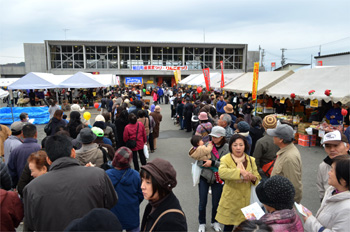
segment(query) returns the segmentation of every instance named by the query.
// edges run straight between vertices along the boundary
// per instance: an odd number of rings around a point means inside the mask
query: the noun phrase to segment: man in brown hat
[[[232,105],[233,104],[227,104],[224,108],[225,113],[231,116],[231,123],[230,127],[234,130],[235,130],[234,128],[234,124],[237,118],[234,114],[234,109]]]
[[[254,151],[253,156],[255,159],[256,164],[259,170],[258,170],[263,179],[267,178],[270,174],[267,174],[262,170],[263,166],[271,162],[276,159],[276,154],[279,150],[278,146],[274,144],[273,137],[267,134],[266,131],[268,129],[272,129],[276,128],[277,123],[277,119],[273,115],[269,115],[264,117],[262,125],[265,130],[264,136],[258,140],[257,140]],[[272,170],[273,166],[272,168],[271,166],[271,172]]]

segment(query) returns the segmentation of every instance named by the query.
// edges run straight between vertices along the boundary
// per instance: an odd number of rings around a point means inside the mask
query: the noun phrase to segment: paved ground
[[[191,146],[190,141],[191,133],[180,131],[178,126],[175,126],[170,117],[170,105],[161,105],[162,109],[163,120],[160,127],[160,137],[157,143],[157,149],[155,153],[151,153],[150,161],[158,156],[171,162],[177,171],[177,177],[178,183],[174,191],[175,194],[179,199],[187,218],[188,227],[189,231],[198,231],[198,204],[199,200],[198,193],[198,187],[192,187],[191,164],[193,161],[188,155],[188,151]],[[326,155],[321,147],[310,147],[312,148],[297,146],[301,154],[303,165],[303,195],[302,204],[311,210],[315,215],[320,205],[316,184],[316,179],[318,166]],[[207,231],[213,231],[210,227],[210,219],[211,197],[208,198],[207,215]],[[40,142],[45,135],[43,131],[44,125],[38,125],[39,137]],[[144,208],[148,201],[144,201],[141,205],[140,214],[142,218]],[[92,120],[99,113],[93,108],[88,111],[92,113]],[[23,231],[19,227],[17,231]]]

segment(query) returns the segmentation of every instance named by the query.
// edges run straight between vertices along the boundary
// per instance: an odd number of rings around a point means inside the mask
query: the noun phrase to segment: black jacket
[[[34,179],[24,188],[23,193],[25,220],[25,224],[31,229],[37,231],[63,231],[68,224],[73,220],[82,217],[95,208],[102,208],[111,209],[117,202],[117,196],[114,188],[109,178],[103,169],[95,167],[86,167],[80,166],[77,160],[69,157],[63,157],[56,160],[51,164],[49,172]]]
[[[66,127],[66,123],[67,124],[63,119],[61,120],[58,119],[54,117],[50,120],[52,120],[52,124],[51,127],[52,125],[51,134],[49,135],[53,135],[58,131],[56,131],[58,127],[62,126],[65,127]]]
[[[171,192],[160,204],[151,215],[150,213],[153,207],[149,204],[146,206],[142,220],[141,231],[149,231],[152,227],[154,223],[161,214],[165,211],[169,209],[178,209],[182,211],[180,204],[176,196]],[[187,231],[187,225],[186,218],[181,214],[176,212],[172,212],[166,214],[161,217],[155,226],[153,230],[154,231]]]

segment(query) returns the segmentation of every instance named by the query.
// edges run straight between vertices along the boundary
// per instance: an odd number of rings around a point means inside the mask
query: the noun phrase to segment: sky
[[[317,1],[313,0],[304,1],[298,0],[291,1],[271,0],[219,0],[215,1],[203,0],[148,0],[101,0],[97,1],[83,0],[0,0],[0,64],[23,62],[24,58],[23,43],[42,43],[46,40],[87,40],[174,42],[240,43],[248,44],[248,51],[258,51],[260,46],[265,52],[264,65],[268,71],[272,62],[276,62],[278,68],[281,64],[281,48],[286,48],[285,55],[286,63],[311,63],[311,56],[317,56],[320,49],[322,55],[350,51],[350,0]]]

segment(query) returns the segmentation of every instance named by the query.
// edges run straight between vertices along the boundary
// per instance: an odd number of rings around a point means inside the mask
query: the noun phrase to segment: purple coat
[[[274,212],[270,213],[266,213],[263,217],[260,218],[260,222],[261,221],[272,227],[274,232],[295,231],[302,232],[304,231],[302,222],[300,218],[294,209],[285,209],[283,210],[278,210]]]

